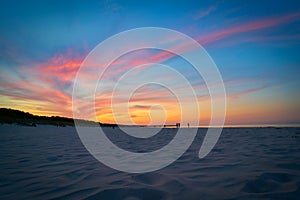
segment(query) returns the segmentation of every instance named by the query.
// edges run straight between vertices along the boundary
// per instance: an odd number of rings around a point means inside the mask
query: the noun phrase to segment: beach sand
[[[12,125],[0,125],[0,199],[112,199],[125,199],[129,200],[146,199],[275,199],[297,199],[300,195],[300,128],[225,128],[218,142],[210,154],[201,160],[197,157],[206,129],[200,129],[193,143],[186,153],[178,160],[165,168],[153,172],[142,174],[134,174],[117,171],[106,166],[96,160],[83,146],[74,127],[63,127],[47,126],[27,127]],[[134,151],[151,151],[166,145],[176,132],[175,129],[164,129],[160,136],[147,139],[134,139],[121,133],[119,129],[115,127],[114,131],[116,136],[110,135],[110,139],[123,148]]]

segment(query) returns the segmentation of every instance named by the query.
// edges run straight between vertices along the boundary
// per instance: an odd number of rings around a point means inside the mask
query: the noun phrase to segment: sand
[[[200,129],[193,143],[186,153],[178,160],[167,167],[157,171],[143,174],[132,174],[114,170],[98,162],[94,157],[90,155],[81,143],[74,127],[60,127],[48,126],[26,127],[11,125],[0,125],[0,199],[112,199],[125,199],[129,200],[144,199],[260,199],[297,199],[300,195],[300,128],[230,128],[224,129],[220,139],[210,154],[202,160],[197,157],[205,131],[205,129]],[[115,135],[111,134],[110,139],[123,148],[137,152],[153,151],[168,143],[175,133],[174,129],[166,129],[156,137],[135,139],[124,135],[117,128],[114,129]]]

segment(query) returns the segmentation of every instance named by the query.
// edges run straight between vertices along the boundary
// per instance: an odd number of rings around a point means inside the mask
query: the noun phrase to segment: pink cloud
[[[66,83],[71,83],[77,72],[81,64],[82,58],[72,56],[71,51],[69,51],[65,54],[61,54],[54,57],[43,63],[32,63],[33,67],[21,66],[18,73],[22,75],[8,78],[10,79],[3,79],[0,82],[0,86],[1,96],[7,97],[11,103],[16,102],[21,107],[26,105],[27,103],[34,102],[36,110],[33,112],[40,113],[51,113],[71,117],[71,105],[72,99],[68,93],[62,85]],[[27,77],[25,78],[19,78],[21,77]]]
[[[295,13],[283,16],[270,18],[259,20],[253,21],[243,24],[209,33],[205,35],[199,36],[195,39],[202,45],[205,45],[239,34],[252,31],[260,30],[292,22],[298,20],[300,16],[300,12]],[[144,64],[151,62],[156,63],[163,62],[176,56],[178,56],[166,51],[160,51],[160,52],[147,56],[143,56],[143,59],[138,58],[138,59],[134,58],[125,62],[123,62],[121,67],[117,66],[117,70],[112,71],[108,75],[112,76],[123,72],[136,66]],[[174,51],[178,50],[181,52],[187,52],[192,50],[190,44],[186,43],[180,43],[175,45],[169,50]],[[264,38],[255,38],[258,40]],[[214,10],[211,8],[207,10]],[[272,38],[275,39],[281,39],[279,38]],[[168,40],[163,42],[169,42]],[[174,39],[171,40],[174,42]],[[298,36],[295,37],[298,38]]]
[[[290,35],[272,36],[257,36],[253,35],[246,38],[239,38],[234,40],[228,41],[221,43],[217,44],[217,47],[231,46],[237,44],[243,43],[258,42],[263,43],[261,42],[285,41],[283,42],[290,41],[299,41],[300,39],[300,35]],[[286,44],[287,45],[291,45],[288,43],[281,43],[275,42],[271,44],[269,42],[269,45],[275,45],[273,46],[279,45],[281,46]]]
[[[296,12],[298,13],[293,13],[288,15],[277,17],[264,19],[250,22],[233,27],[227,29],[221,30],[202,36],[200,36],[196,39],[199,43],[203,45],[227,38],[234,35],[246,32],[264,29],[292,22],[293,21],[299,20],[300,14],[300,12]]]
[[[287,15],[278,17],[264,19],[250,22],[232,27],[225,29],[220,30],[197,37],[196,39],[201,45],[205,45],[239,34],[252,31],[264,29],[280,25],[294,21],[299,19],[300,15],[300,12]],[[124,59],[122,58],[112,63],[109,68],[105,75],[107,77],[114,77],[119,75],[136,66],[146,64],[150,62],[155,63],[162,62],[177,56],[167,51],[160,51],[160,52],[137,57],[131,57],[131,59]],[[178,50],[182,52],[187,52],[192,50],[190,44],[185,43],[181,43],[173,46],[171,50]],[[209,8],[206,12],[215,10],[217,5],[216,5]],[[64,80],[70,80],[73,74],[70,72],[70,76],[66,76]],[[174,42],[177,38],[172,38],[171,41]],[[169,42],[170,38],[163,42]],[[104,66],[106,64],[101,64]],[[76,72],[73,73],[76,74]]]
[[[70,50],[65,54],[61,54],[55,56],[45,63],[41,63],[37,64],[39,66],[34,70],[37,70],[41,76],[39,77],[45,81],[49,82],[53,82],[54,80],[58,81],[62,83],[72,82],[83,60],[83,57],[79,56],[73,56],[73,55]]]
[[[262,86],[261,86],[254,88],[249,89],[236,92],[230,93],[229,93],[228,97],[234,99],[238,99],[240,96],[245,95],[259,91],[269,87],[271,86],[264,85]]]
[[[48,111],[48,113],[56,112],[54,113],[59,113],[64,116],[71,116],[71,97],[66,94],[62,91],[51,88],[42,87],[37,84],[22,80],[14,80],[10,83],[0,83],[1,95],[8,97],[13,102],[22,102],[21,106],[27,104],[24,102],[33,102],[41,104],[39,105],[44,105],[44,107],[40,106],[40,111]],[[48,105],[45,107],[46,103]]]
[[[58,89],[58,87],[66,83],[72,83],[73,80],[84,58],[83,56],[75,56],[70,50],[64,54],[57,55],[43,63],[34,63],[38,67],[32,68],[26,67],[20,68],[20,73],[34,79],[30,82],[25,80],[12,80],[9,82],[0,82],[1,95],[9,97],[12,100],[33,100],[43,102],[47,102],[51,105],[43,110],[46,110],[59,112],[61,111],[62,115],[71,115],[71,96],[63,89]],[[250,22],[225,29],[197,37],[196,39],[200,44],[205,45],[239,34],[247,32],[260,30],[289,23],[293,21],[299,20],[300,12],[295,13],[283,16],[264,19]],[[105,78],[113,77],[136,66],[152,62],[162,62],[174,57],[175,55],[165,51],[162,51],[154,54],[147,54],[138,58],[119,60],[112,63],[112,69],[108,71]],[[169,96],[164,96],[167,92],[156,92],[155,95],[145,89],[148,97],[138,96],[131,101],[134,103],[142,104],[150,100],[154,102],[170,103],[171,101]],[[230,98],[237,98],[241,95],[247,94],[261,90],[268,86],[261,86],[259,87],[237,92],[230,94]],[[97,103],[100,109],[110,105],[110,98],[104,98]],[[173,46],[174,49],[180,49],[185,52],[192,50],[188,44],[181,44]],[[203,13],[199,13],[198,18],[207,15],[217,8],[211,7]],[[272,37],[269,39],[286,39],[283,37]],[[256,40],[263,40],[266,38],[255,37]],[[98,78],[96,74],[92,74],[96,77],[85,77],[88,78]],[[103,63],[98,65],[105,66]],[[299,38],[299,36],[294,36],[295,38]],[[109,97],[109,93],[105,95]],[[122,102],[122,98],[118,101]]]

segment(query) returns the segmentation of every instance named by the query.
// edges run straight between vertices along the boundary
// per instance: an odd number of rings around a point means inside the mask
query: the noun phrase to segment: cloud
[[[196,40],[202,45],[207,45],[215,42],[221,40],[223,40],[232,36],[248,32],[260,30],[289,23],[293,21],[299,20],[300,12],[294,13],[282,16],[263,19],[248,22],[224,29],[219,30],[203,35],[196,37]],[[145,53],[141,56],[137,56],[133,54],[121,58],[111,64],[105,75],[107,79],[108,78],[114,80],[114,78],[120,76],[133,67],[149,63],[160,63],[168,60],[178,56],[166,51],[158,51],[160,52],[149,54]],[[179,50],[182,52],[188,52],[192,50],[190,44],[186,43],[174,43],[175,39],[166,38],[165,43],[173,42],[174,44],[171,50]],[[76,61],[73,63],[69,63],[70,66],[68,75],[63,76],[63,73],[61,77],[62,81],[67,81],[71,79],[74,74],[76,74],[76,68],[72,68],[71,66],[76,65]],[[217,8],[217,4],[207,9],[205,13],[210,12]],[[58,72],[64,72],[66,66],[60,67],[55,68]],[[77,59],[79,65],[81,58]],[[102,62],[101,66],[105,66],[106,64]],[[50,66],[50,72],[54,69]],[[47,71],[48,67],[43,70]],[[263,38],[255,38],[259,40]],[[52,72],[57,73],[56,70]]]
[[[232,27],[225,29],[220,30],[215,32],[204,35],[197,38],[196,39],[199,43],[203,45],[212,43],[232,36],[235,35],[247,32],[253,31],[260,30],[276,26],[278,26],[289,23],[294,21],[298,21],[300,16],[300,12],[295,12],[297,13],[294,13],[278,17],[269,18],[252,21]]]
[[[262,19],[252,21],[223,29],[218,30],[214,32],[207,33],[207,34],[196,37],[196,40],[202,45],[206,45],[240,34],[248,32],[261,30],[272,27],[276,26],[280,26],[300,19],[300,12],[294,13],[282,16]],[[128,56],[127,59],[121,59],[116,63],[112,63],[106,75],[109,77],[114,77],[122,74],[128,70],[136,66],[145,64],[150,63],[160,63],[178,56],[166,51],[158,51],[160,52],[150,54],[146,54],[142,56]],[[194,50],[190,47],[194,45],[187,43],[182,43],[176,42],[176,38],[169,38],[162,42],[169,43],[170,41],[174,44],[170,51],[174,51],[178,50],[181,52],[188,52]],[[299,36],[294,36],[290,37],[274,37],[268,39],[286,39],[299,38]],[[254,40],[263,40],[264,38],[259,37],[255,37]],[[211,8],[207,10],[214,10]],[[238,40],[242,43],[243,41]],[[216,7],[216,5],[212,7]]]
[[[291,43],[289,42],[295,42],[300,41],[300,34],[294,34],[292,35],[285,35],[275,36],[263,35],[265,36],[259,35],[253,35],[246,37],[241,38],[237,38],[234,40],[232,40],[217,44],[218,47],[231,46],[237,44],[246,43],[261,42],[259,43],[268,42],[274,42],[272,43],[268,43],[269,45],[276,46],[290,46]],[[282,42],[277,42],[280,41]]]
[[[74,56],[71,50],[68,50],[67,53],[63,54],[56,55],[46,62],[42,63],[37,63],[38,67],[36,68],[31,68],[31,70],[37,70],[40,75],[40,79],[53,85],[55,81],[59,82],[55,84],[59,84],[69,83],[72,82],[83,60],[83,56]]]
[[[160,107],[156,105],[135,105],[130,108],[139,109],[147,110],[154,109],[160,109]]]
[[[15,102],[19,108],[26,103],[31,103],[33,107],[33,105],[40,105],[38,110],[35,110],[36,113],[45,112],[49,114],[55,112],[56,114],[58,113],[63,116],[70,116],[71,112],[71,97],[63,91],[52,88],[39,86],[39,84],[23,80],[13,80],[8,83],[0,83],[0,88],[1,96],[7,98],[11,103]],[[4,104],[6,102],[1,102]]]
[[[152,106],[150,105],[135,105],[131,107],[133,108],[142,109],[146,109],[147,110],[151,109]]]
[[[0,78],[0,94],[3,99],[7,99],[3,103],[9,103],[6,101],[17,102],[21,105],[27,105],[32,102],[37,105],[36,112],[54,113],[62,115],[72,116],[71,105],[72,101],[70,92],[73,80],[84,58],[84,55],[77,55],[71,49],[64,53],[56,55],[44,62],[32,63],[32,66],[22,66],[18,69],[19,76],[7,78]],[[300,12],[282,16],[256,20],[223,29],[204,35],[199,36],[195,39],[201,43],[199,44],[206,45],[240,34],[248,32],[261,30],[290,23],[300,19]],[[111,68],[103,79],[113,79],[135,66],[145,64],[151,62],[163,62],[175,57],[176,55],[163,51],[147,54],[141,56],[134,56],[119,60],[112,63]],[[133,108],[140,109],[147,109],[151,108],[146,104],[154,104],[158,103],[171,106],[175,102],[173,97],[165,91],[159,91],[146,88],[129,101],[134,104]],[[96,106],[102,117],[111,114],[111,94],[108,92],[102,94],[103,96],[98,96]],[[247,89],[246,88],[236,92],[232,90],[229,94],[229,98],[238,98],[242,95],[253,93],[269,87],[268,85],[264,85]],[[174,43],[173,49],[181,49],[184,53],[192,50],[188,44],[178,44]],[[198,19],[207,15],[214,11],[217,7],[210,7],[204,12],[198,14]],[[85,78],[93,79],[98,78],[97,74],[92,73]],[[277,40],[286,39],[291,39],[288,37],[274,37],[268,38]],[[252,37],[256,40],[264,40],[267,38],[259,37]],[[120,98],[115,101],[121,104],[125,99]],[[199,95],[199,99],[204,99],[206,95]],[[184,88],[177,88],[177,91],[184,91]],[[105,62],[97,65],[100,66],[105,66]],[[296,35],[290,38],[300,38]],[[170,42],[169,39],[163,42]],[[160,77],[153,77],[153,80]],[[8,52],[14,52],[13,49]]]
[[[12,75],[11,71],[7,71],[9,78],[1,78],[0,83],[0,96],[5,100],[2,104],[8,104],[7,100],[15,104],[19,109],[22,105],[26,105],[31,102],[32,106],[36,108],[32,111],[36,114],[43,113],[66,116],[70,117],[72,114],[71,106],[72,100],[69,87],[71,87],[73,78],[74,78],[80,66],[82,59],[79,57],[74,57],[70,50],[64,54],[57,55],[45,62],[39,63],[31,63],[32,66],[24,65],[16,69],[16,75]]]
[[[256,92],[264,89],[269,87],[271,86],[265,85],[257,87],[244,90],[243,90],[236,92],[229,93],[228,97],[233,99],[237,99],[241,96]]]
[[[211,13],[217,9],[218,4],[214,5],[213,5],[208,8],[205,10],[203,10],[197,13],[194,17],[195,20],[198,20],[204,17],[209,15]]]

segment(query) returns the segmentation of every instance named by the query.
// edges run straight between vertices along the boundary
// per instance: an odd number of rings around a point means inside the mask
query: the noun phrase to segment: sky
[[[300,5],[299,1],[238,1],[189,1],[115,1],[111,0],[86,2],[85,1],[2,1],[0,11],[0,107],[17,109],[39,115],[72,117],[72,93],[76,75],[84,59],[99,43],[114,35],[127,30],[144,27],[160,27],[175,30],[187,35],[201,44],[216,64],[223,78],[227,97],[226,125],[273,125],[300,124],[300,78]],[[173,124],[180,120],[180,106],[187,106],[190,110],[188,95],[183,103],[175,98],[174,93],[185,94],[186,88],[170,74],[165,73],[158,68],[136,68],[140,65],[148,63],[159,63],[170,66],[184,76],[193,86],[199,102],[200,116],[200,125],[208,124],[211,117],[211,100],[204,79],[195,73],[189,63],[180,57],[161,50],[143,49],[126,54],[114,61],[102,77],[85,77],[89,79],[98,78],[101,82],[95,94],[95,107],[98,121],[105,123],[142,124],[158,124],[162,123]],[[149,84],[141,86],[134,91],[129,104],[124,97],[137,80],[150,78],[158,82],[163,80],[175,86],[172,91],[157,84]],[[136,69],[129,84],[125,82],[116,94],[116,101],[112,104],[117,108],[113,111],[111,102],[113,85],[117,83],[123,75]],[[196,126],[197,119],[191,116],[184,120]],[[192,50],[187,48],[187,52]]]

